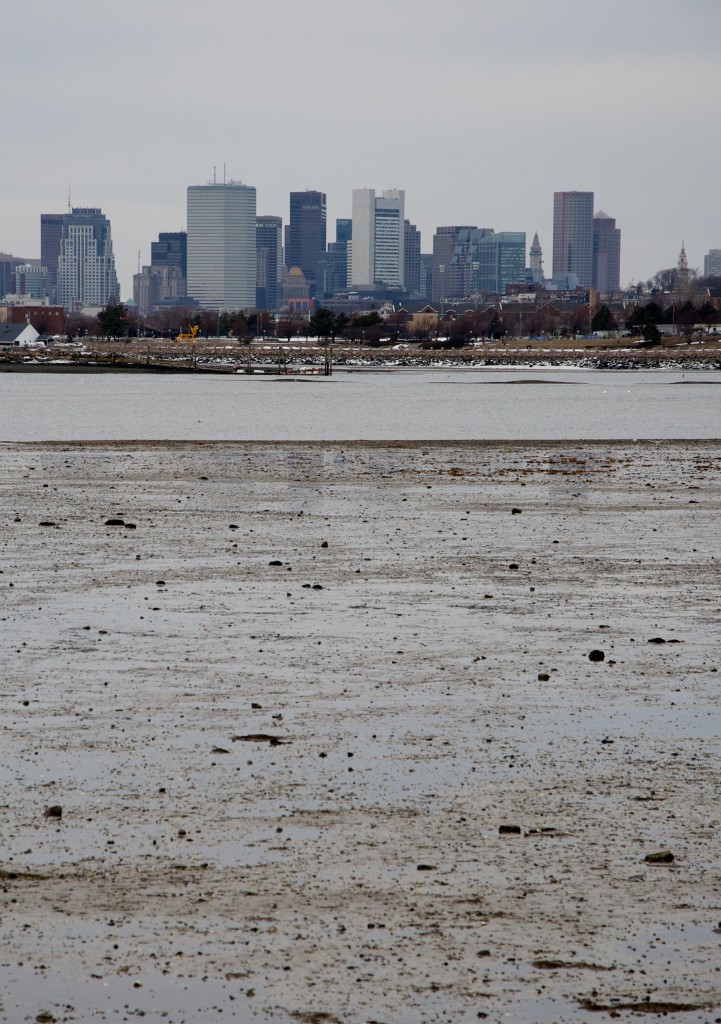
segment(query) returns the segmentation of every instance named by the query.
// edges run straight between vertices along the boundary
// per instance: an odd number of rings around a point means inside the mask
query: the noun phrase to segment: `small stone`
[[[498,831],[500,835],[521,835],[521,827],[517,825],[500,825]]]
[[[522,509],[515,507],[511,510],[512,515],[513,514],[520,514],[522,513]]]
[[[274,567],[281,567],[283,564],[281,560],[272,560],[269,562],[269,566]]]
[[[161,586],[165,586],[166,584],[164,580],[157,580],[156,582],[156,586],[161,587]]]
[[[328,543],[327,541],[323,541],[321,544],[321,548],[328,548]]]
[[[509,564],[508,568],[511,570],[517,570],[519,567],[517,563],[513,562]]]
[[[661,645],[666,643],[665,639],[661,637],[655,637],[648,640],[647,642],[653,644]]]
[[[137,528],[135,523],[127,522],[125,524],[125,529],[130,530],[134,530]]]
[[[656,864],[659,863],[672,863],[675,859],[674,854],[669,850],[663,850],[646,855],[644,859],[646,863]]]
[[[548,673],[543,672],[538,674],[538,681],[545,682],[550,680],[550,677]]]
[[[54,521],[44,520],[39,522],[39,526],[44,527],[52,527],[56,525]]]
[[[605,659],[605,653],[601,650],[595,649],[590,651],[588,657],[591,662],[603,662]]]
[[[313,590],[322,590],[324,589],[322,585],[315,583],[312,587]]]
[[[125,526],[125,521],[121,518],[110,518],[106,520],[104,525],[109,526]]]
[[[62,817],[62,809],[61,805],[50,805],[45,809],[43,813],[44,817],[48,818],[61,819]]]
[[[426,864],[417,864],[417,871],[431,871],[436,870],[435,866]]]
[[[259,710],[263,709],[261,704],[256,702],[252,702],[250,707],[254,710]]]

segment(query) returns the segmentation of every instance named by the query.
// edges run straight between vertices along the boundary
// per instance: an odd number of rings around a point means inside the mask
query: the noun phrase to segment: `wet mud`
[[[0,1020],[321,1022],[403,1024],[450,1021],[566,1022],[666,1018],[687,1024],[721,1020],[719,769],[721,443],[224,443],[8,444],[0,448],[1,855]]]

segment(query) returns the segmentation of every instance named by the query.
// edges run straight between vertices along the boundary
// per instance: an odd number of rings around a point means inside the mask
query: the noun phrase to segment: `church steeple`
[[[688,263],[685,248],[685,240],[683,240],[681,249],[677,265],[677,284],[680,287],[688,283],[689,273]]]

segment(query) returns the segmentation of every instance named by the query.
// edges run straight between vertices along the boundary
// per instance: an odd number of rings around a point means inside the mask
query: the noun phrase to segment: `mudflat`
[[[565,443],[219,443],[11,443],[0,448],[0,648],[2,675],[0,894],[3,906],[0,1013],[2,1021],[208,1021],[411,1024],[447,1021],[568,1022],[659,1017],[704,1024],[721,1018],[721,855],[719,851],[719,743],[721,442]]]

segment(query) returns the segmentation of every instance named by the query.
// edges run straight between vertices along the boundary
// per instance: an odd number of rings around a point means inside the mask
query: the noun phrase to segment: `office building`
[[[99,208],[74,208],[62,218],[60,246],[57,268],[57,301],[67,310],[71,311],[86,307],[102,307],[112,300],[119,301],[120,297],[112,243],[110,222]]]
[[[133,300],[140,315],[145,316],[152,312],[161,304],[170,305],[183,305],[187,290],[186,281],[182,274],[180,266],[159,264],[155,266],[143,266],[140,273],[133,275]]]
[[[18,265],[15,269],[15,293],[19,296],[29,298],[50,300],[50,277],[48,269],[40,264],[40,261],[30,261]]]
[[[432,302],[433,264],[433,253],[421,253],[420,260],[419,285],[419,290],[420,296],[428,302]]]
[[[16,294],[16,268],[26,262],[24,259],[5,253],[0,253],[0,300],[6,295]]]
[[[421,241],[421,233],[407,218],[404,223],[404,287],[407,294],[416,296],[420,294]]]
[[[452,292],[451,277],[451,265],[457,238],[459,232],[477,230],[475,226],[463,225],[437,227],[433,239],[432,283],[431,301],[436,305],[447,301]]]
[[[708,276],[721,277],[721,249],[711,249],[704,258],[704,276]]]
[[[594,192],[571,191],[554,193],[553,248],[553,277],[575,274],[581,287],[590,288],[593,284],[593,216]]]
[[[326,249],[326,193],[307,189],[306,191],[290,193],[290,217],[286,232],[286,247],[285,260],[287,268],[300,267],[307,282],[313,294],[317,272],[318,264]]]
[[[281,216],[263,215],[256,218],[256,243],[257,263],[256,286],[256,305],[260,309],[274,312],[280,308],[282,293],[284,264],[283,251],[283,229]]]
[[[158,240],[151,243],[151,268],[170,267],[177,268],[183,281],[187,282],[187,232],[183,231],[176,232],[159,232]]]
[[[237,311],[255,308],[257,267],[256,252],[256,191],[254,187],[232,181],[187,187],[187,272],[188,292],[204,309]]]
[[[405,245],[404,191],[395,189],[385,191],[377,198],[374,189],[354,189],[353,193],[352,216],[351,284],[353,288],[373,289],[377,286],[402,290],[404,285],[405,261],[404,257]]]
[[[352,219],[340,218],[336,220],[336,240],[328,243],[325,255],[321,257],[318,267],[318,273],[316,283],[316,299],[320,301],[330,298],[336,293],[345,291],[348,286],[348,266],[352,235]]]
[[[594,216],[593,223],[593,286],[600,294],[606,294],[618,292],[620,288],[620,269],[621,231],[617,228],[615,219],[601,211]]]
[[[461,228],[456,232],[454,252],[445,273],[449,294],[444,298],[465,299],[482,295],[505,295],[509,285],[523,280],[525,275],[526,239],[525,232],[496,232],[488,228]]]
[[[41,214],[40,223],[40,263],[47,268],[50,276],[50,301],[57,301],[57,277],[63,226],[70,213],[62,213],[60,214]]]

